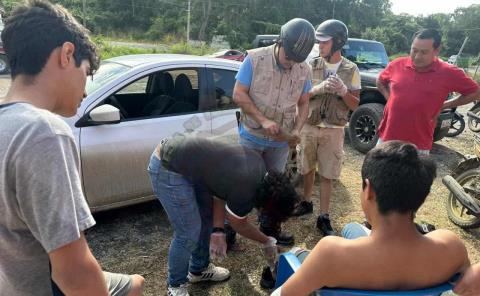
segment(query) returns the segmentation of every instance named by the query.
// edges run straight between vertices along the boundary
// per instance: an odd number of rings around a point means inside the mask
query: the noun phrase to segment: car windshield
[[[343,56],[354,62],[361,67],[368,68],[381,67],[383,68],[387,66],[388,62],[388,57],[384,47],[381,43],[360,41],[353,40],[349,40],[343,48]]]
[[[86,88],[86,92],[88,96],[93,93],[102,86],[111,81],[117,77],[121,75],[130,69],[130,67],[125,65],[107,61],[101,63],[99,69],[95,73],[91,79],[87,79]]]

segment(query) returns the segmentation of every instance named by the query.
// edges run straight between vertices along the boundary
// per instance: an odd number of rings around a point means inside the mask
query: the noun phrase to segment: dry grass
[[[97,226],[87,232],[87,236],[94,253],[105,269],[118,272],[142,274],[146,279],[146,288],[145,295],[165,295],[166,283],[167,254],[172,230],[158,201],[150,203],[97,215]],[[466,243],[472,262],[480,262],[480,245],[478,241],[480,234],[478,230],[467,232],[453,225],[447,218],[445,203],[448,192],[441,182],[441,178],[460,161],[460,155],[456,151],[467,154],[472,153],[472,133],[467,131],[456,138],[443,140],[434,146],[432,154],[439,167],[439,175],[425,204],[418,213],[417,220],[429,222],[440,228],[450,229],[458,234]],[[190,287],[191,295],[268,295],[269,291],[264,291],[259,286],[260,274],[264,264],[260,247],[240,237],[240,243],[246,247],[246,251],[229,253],[229,258],[220,264],[230,269],[232,277],[229,281],[217,284],[197,284]],[[337,230],[350,221],[363,221],[363,216],[359,203],[358,194],[361,187],[360,172],[363,155],[351,148],[346,141],[344,165],[340,181],[334,183],[334,191],[331,214],[334,226]],[[321,237],[314,226],[316,215],[311,215],[304,218],[294,218],[286,223],[285,229],[295,234],[297,245],[311,249]],[[317,198],[314,202],[318,211]],[[318,197],[318,186],[315,192]]]

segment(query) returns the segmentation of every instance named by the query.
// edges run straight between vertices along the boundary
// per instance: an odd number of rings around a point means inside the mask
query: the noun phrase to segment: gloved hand
[[[326,87],[331,90],[336,94],[342,97],[344,97],[348,91],[347,87],[346,86],[342,80],[338,77],[334,76],[330,76],[326,81]]]
[[[328,89],[327,84],[327,80],[325,80],[320,83],[312,87],[311,91],[310,89],[310,93],[312,96],[315,95],[325,93],[329,93],[332,91]]]
[[[264,253],[265,258],[267,261],[268,266],[273,270],[274,270],[275,266],[276,261],[277,262],[278,253],[277,244],[276,246],[277,240],[274,238],[269,236],[267,242],[262,245],[262,246]]]
[[[216,260],[216,259],[220,261],[224,259],[226,256],[227,246],[225,233],[221,232],[215,232],[211,234],[210,239],[210,256],[212,260]]]

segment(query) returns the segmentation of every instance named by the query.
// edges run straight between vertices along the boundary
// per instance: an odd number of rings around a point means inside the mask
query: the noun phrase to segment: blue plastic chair
[[[453,285],[449,283],[445,283],[440,285],[424,289],[405,291],[387,291],[359,290],[335,288],[323,288],[317,291],[322,296],[377,296],[384,295],[407,296],[438,296],[447,291],[452,290]],[[297,257],[293,253],[287,252],[280,255],[278,264],[275,288],[277,288],[285,283],[288,278],[299,268],[301,264]]]

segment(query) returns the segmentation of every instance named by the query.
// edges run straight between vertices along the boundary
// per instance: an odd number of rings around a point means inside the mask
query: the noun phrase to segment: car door
[[[216,66],[207,66],[206,70],[209,89],[209,98],[211,99],[212,103],[209,109],[211,111],[212,135],[218,138],[233,142],[238,142],[238,127],[237,116],[240,110],[233,100],[233,91],[235,83],[235,76],[237,72],[236,68]]]
[[[96,107],[105,104],[118,105],[128,114],[123,116],[119,123],[85,126],[80,129],[80,145],[83,181],[85,194],[91,208],[95,211],[117,207],[139,202],[153,198],[152,188],[147,171],[149,159],[157,144],[161,139],[169,137],[176,133],[187,133],[207,136],[211,135],[211,124],[202,113],[200,109],[201,103],[206,95],[206,83],[204,79],[204,65],[193,64],[173,67],[167,67],[145,74],[136,76],[120,84],[96,101]],[[174,96],[181,96],[183,91],[179,88],[170,94],[174,102],[160,113],[155,113],[153,109],[145,110],[145,106],[135,106],[136,101],[146,105],[154,98],[150,91],[155,76],[167,72],[174,80],[180,76],[187,77],[192,87],[190,94],[199,100],[195,110],[185,108],[187,98],[180,99]]]

